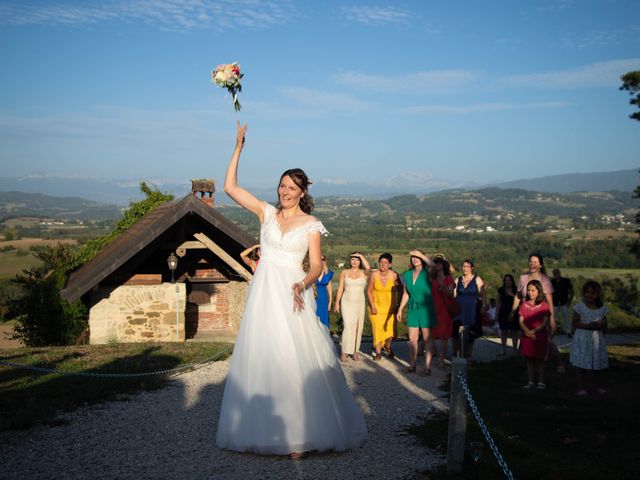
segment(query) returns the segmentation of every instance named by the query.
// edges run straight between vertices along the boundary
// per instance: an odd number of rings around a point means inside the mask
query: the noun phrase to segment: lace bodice
[[[277,211],[275,207],[265,202],[264,217],[264,222],[261,226],[260,236],[261,254],[261,262],[265,261],[282,265],[302,268],[302,262],[308,250],[308,234],[312,232],[320,232],[321,236],[329,234],[322,222],[312,217],[309,221],[290,230],[284,233],[281,230],[276,218]]]

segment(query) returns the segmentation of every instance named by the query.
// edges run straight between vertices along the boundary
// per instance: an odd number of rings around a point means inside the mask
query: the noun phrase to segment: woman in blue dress
[[[480,319],[478,309],[478,301],[482,300],[482,309],[486,304],[486,299],[484,282],[479,276],[475,274],[475,267],[471,260],[467,259],[463,261],[462,270],[462,275],[455,280],[455,288],[454,293],[456,301],[460,308],[460,313],[458,317],[454,319],[453,326],[454,349],[458,355],[467,358],[471,358],[473,341],[477,335],[476,330]]]
[[[330,330],[329,312],[331,308],[332,300],[332,279],[334,275],[333,271],[329,270],[324,254],[322,257],[322,264],[323,268],[320,276],[315,283],[317,293],[316,304],[316,314],[323,325]]]

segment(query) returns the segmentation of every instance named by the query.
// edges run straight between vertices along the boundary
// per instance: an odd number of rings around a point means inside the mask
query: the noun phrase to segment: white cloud
[[[620,76],[627,71],[640,69],[640,58],[615,60],[596,63],[573,69],[564,70],[541,73],[534,73],[506,76],[499,79],[499,83],[509,87],[554,88],[610,87],[620,83]]]
[[[232,2],[221,0],[113,0],[94,7],[71,3],[49,6],[39,6],[16,4],[0,6],[0,24],[19,25],[80,25],[114,21],[139,21],[163,30],[190,30],[215,28],[232,30],[239,27],[254,28],[265,28],[289,22],[297,16],[294,6],[290,1],[277,2],[258,0],[236,0]]]
[[[357,88],[378,91],[394,91],[400,93],[424,93],[445,91],[458,88],[476,81],[480,76],[477,72],[465,70],[436,70],[402,75],[372,75],[354,72],[349,72],[335,75],[333,78],[335,82]]]
[[[388,24],[406,23],[412,18],[412,14],[408,11],[390,6],[385,7],[373,6],[344,6],[339,9],[341,17],[353,22],[360,23],[367,26],[378,26]]]
[[[489,103],[471,104],[459,106],[455,105],[426,105],[410,107],[404,109],[405,112],[410,113],[445,114],[467,114],[480,112],[499,111],[526,109],[559,108],[568,106],[568,102],[558,101],[550,101],[546,102],[520,103]]]
[[[574,34],[567,34],[561,39],[561,43],[564,47],[581,49],[599,47],[606,47],[614,45],[621,45],[624,41],[627,32],[620,30],[592,30],[588,32],[580,35]]]
[[[351,113],[368,111],[372,109],[372,106],[366,102],[345,94],[319,91],[300,87],[290,87],[281,89],[284,96],[295,103],[298,107],[326,113],[347,112]]]

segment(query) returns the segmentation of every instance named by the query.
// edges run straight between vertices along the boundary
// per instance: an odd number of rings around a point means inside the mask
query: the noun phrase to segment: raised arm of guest
[[[428,268],[431,269],[433,265],[433,263],[429,256],[428,256],[421,251],[416,249],[415,249],[409,252],[409,256],[414,256],[419,258],[423,260]]]
[[[256,259],[252,258],[253,254],[256,250],[260,248],[260,244],[256,244],[246,249],[239,254],[244,264],[251,268],[252,271],[255,272],[257,265]]]
[[[364,255],[360,253],[355,254],[360,260],[364,269],[364,273],[368,278],[371,273],[371,268],[369,263]]]

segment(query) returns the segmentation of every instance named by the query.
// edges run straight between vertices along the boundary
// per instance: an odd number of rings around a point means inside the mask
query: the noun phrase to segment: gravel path
[[[438,389],[448,371],[435,368],[430,378],[404,373],[406,362],[401,359],[374,362],[364,354],[361,362],[349,361],[343,368],[346,378],[365,415],[369,432],[368,439],[362,447],[342,453],[312,454],[303,459],[292,460],[287,457],[261,456],[224,451],[215,447],[215,435],[220,405],[229,362],[218,362],[175,378],[165,388],[132,396],[126,401],[113,402],[85,408],[64,416],[67,422],[62,426],[33,428],[27,431],[0,433],[3,479],[95,478],[142,479],[240,479],[253,478],[276,479],[347,479],[360,478],[411,479],[426,468],[444,463],[444,458],[418,444],[415,437],[406,433],[406,428],[434,411],[448,408],[448,394]],[[399,341],[395,347],[399,357],[407,359],[407,343]]]

